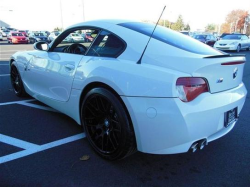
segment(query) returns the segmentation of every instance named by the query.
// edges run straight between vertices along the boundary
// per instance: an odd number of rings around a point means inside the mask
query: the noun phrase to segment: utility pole
[[[61,20],[61,27],[63,31],[63,20],[62,7],[62,0],[60,0],[60,6]]]
[[[84,8],[84,0],[82,0],[82,17],[84,22],[85,20],[85,16],[84,11],[85,13]]]
[[[234,33],[235,32],[237,31],[237,27],[239,19],[238,17],[235,25]]]

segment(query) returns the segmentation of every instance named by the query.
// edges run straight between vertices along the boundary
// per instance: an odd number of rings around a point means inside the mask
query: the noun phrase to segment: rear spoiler
[[[222,55],[215,55],[203,57],[204,58],[218,58],[231,57],[244,57],[247,55],[243,54],[224,54]]]

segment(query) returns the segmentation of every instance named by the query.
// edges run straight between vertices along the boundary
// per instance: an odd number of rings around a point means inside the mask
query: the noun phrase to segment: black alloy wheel
[[[11,73],[10,77],[11,79],[11,83],[15,93],[18,97],[21,97],[26,96],[26,93],[24,88],[23,85],[20,75],[15,65],[13,63],[11,66]]]
[[[127,114],[123,106],[117,97],[113,93],[108,90],[104,88],[94,88],[88,92],[82,103],[81,112],[81,120],[84,127],[85,132],[90,144],[99,155],[106,159],[111,160],[115,160],[124,158],[130,155],[136,151],[136,146],[134,133],[133,128],[131,124]]]

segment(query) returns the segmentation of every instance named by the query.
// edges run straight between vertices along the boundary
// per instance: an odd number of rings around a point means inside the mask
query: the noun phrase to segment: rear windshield
[[[186,51],[198,54],[207,55],[221,55],[222,53],[204,44],[199,41],[175,31],[172,30],[161,26],[157,26],[155,31],[152,37],[157,40],[158,40],[167,44],[178,48]],[[155,25],[147,23],[133,22],[129,22],[125,23],[117,24],[119,25],[138,32],[148,36],[150,36],[153,30]]]

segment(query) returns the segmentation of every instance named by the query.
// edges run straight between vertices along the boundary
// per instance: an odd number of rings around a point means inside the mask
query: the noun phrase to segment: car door
[[[30,90],[35,94],[55,100],[62,101],[64,102],[68,100],[70,95],[72,85],[74,77],[75,71],[79,63],[82,58],[82,55],[71,54],[65,53],[49,52],[43,51],[37,51],[29,54],[33,57],[29,60],[29,63],[25,69],[24,78]]]
[[[32,57],[27,65],[26,70],[24,74],[25,80],[27,84],[29,89],[36,95],[54,100],[65,102],[69,99],[74,78],[75,73],[79,63],[84,56],[84,54],[77,53],[72,50],[68,50],[70,46],[79,45],[84,45],[79,43],[70,43],[65,40],[70,34],[70,32],[74,32],[74,30],[70,31],[65,31],[66,33],[56,39],[53,43],[49,51],[34,51],[29,53]],[[87,52],[87,46],[90,46],[90,43],[84,43]]]

